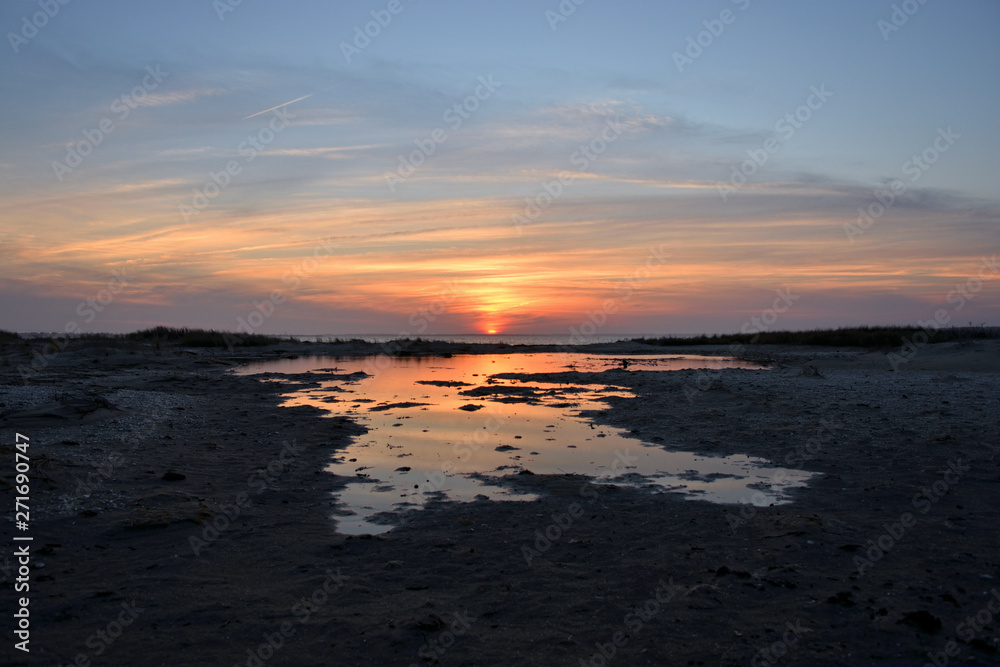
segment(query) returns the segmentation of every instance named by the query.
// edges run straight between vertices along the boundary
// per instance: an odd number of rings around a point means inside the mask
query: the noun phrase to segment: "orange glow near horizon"
[[[808,294],[813,304],[820,293],[839,303],[841,289],[870,302],[868,317],[874,317],[903,292],[907,300],[896,312],[922,312],[923,303],[938,304],[963,277],[976,274],[980,261],[955,242],[938,249],[931,264],[917,243],[887,264],[882,256],[884,245],[904,240],[916,225],[941,224],[940,216],[911,216],[909,227],[880,227],[881,245],[853,246],[825,231],[843,224],[840,216],[789,215],[752,226],[707,212],[701,217],[662,220],[663,198],[638,200],[637,207],[646,214],[628,223],[648,243],[614,231],[593,206],[567,202],[562,217],[575,217],[571,226],[554,214],[518,234],[509,224],[509,203],[480,198],[399,203],[364,200],[287,201],[280,213],[265,211],[229,218],[210,208],[196,226],[179,225],[174,208],[161,211],[137,190],[93,205],[90,228],[65,222],[94,195],[60,204],[11,199],[7,217],[33,221],[32,225],[11,226],[0,247],[9,275],[33,275],[30,283],[17,283],[22,297],[71,300],[64,321],[74,316],[73,305],[105,288],[116,270],[133,278],[94,327],[109,330],[117,322],[158,321],[229,329],[275,293],[280,298],[263,332],[316,328],[338,317],[355,330],[419,326],[492,335],[560,331],[605,319],[608,331],[632,328],[631,322],[658,317],[672,325],[703,329],[701,322],[727,321],[733,327],[771,303],[773,289],[790,286],[795,294]],[[149,209],[155,212],[137,221],[131,209]],[[977,296],[984,305],[995,287]],[[804,300],[794,313],[808,312]]]

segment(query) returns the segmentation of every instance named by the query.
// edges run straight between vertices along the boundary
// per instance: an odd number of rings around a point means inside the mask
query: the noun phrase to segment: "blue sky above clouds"
[[[993,2],[621,2],[317,2],[183,0],[169,3],[54,0],[0,4],[0,66],[5,102],[0,109],[3,275],[0,292],[7,328],[61,330],[70,320],[92,330],[127,330],[157,322],[228,328],[276,289],[289,296],[261,330],[342,333],[404,330],[413,311],[455,282],[460,291],[433,327],[440,331],[564,332],[609,298],[623,298],[615,286],[642,266],[651,249],[667,246],[672,258],[644,278],[604,331],[731,331],[772,302],[774,290],[791,285],[804,296],[780,324],[790,328],[879,321],[909,322],[926,317],[997,248],[996,172],[1000,5]],[[137,276],[91,323],[82,321],[76,307],[127,262]],[[1000,324],[997,283],[988,282],[956,317]],[[860,236],[845,231],[894,179],[906,187]],[[337,246],[293,291],[287,277],[324,239]],[[578,157],[611,123],[622,129],[593,160]],[[738,171],[751,154],[768,156],[745,181]],[[527,227],[511,224],[531,204],[545,205]],[[52,16],[34,33],[23,25],[47,5]],[[541,193],[562,174],[572,178],[550,202]],[[936,161],[915,173],[907,162],[926,151]],[[400,174],[400,155],[414,170],[391,188],[387,174]],[[799,112],[791,136],[776,124]],[[347,50],[366,25],[375,36]]]

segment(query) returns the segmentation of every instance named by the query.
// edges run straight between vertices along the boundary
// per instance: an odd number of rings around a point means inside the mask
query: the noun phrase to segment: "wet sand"
[[[3,647],[6,664],[405,665],[627,664],[631,665],[924,664],[1000,664],[1000,504],[996,500],[1000,422],[1000,348],[994,340],[926,346],[895,372],[882,351],[753,347],[745,356],[772,361],[772,371],[605,371],[599,380],[635,392],[590,415],[595,422],[626,428],[645,443],[708,454],[748,454],[818,474],[789,506],[717,505],[652,491],[593,484],[582,476],[511,474],[506,483],[540,495],[531,503],[435,503],[390,532],[373,537],[337,535],[330,520],[334,492],[347,481],[322,471],[333,455],[364,429],[345,418],[321,418],[315,408],[278,408],[285,381],[260,382],[225,372],[243,359],[309,354],[366,354],[380,346],[291,344],[242,352],[79,344],[57,355],[26,385],[16,371],[27,351],[9,344],[0,371],[0,443],[7,460],[0,476],[13,504],[15,431],[31,438],[31,654]],[[503,348],[412,344],[407,354],[511,351]],[[7,585],[17,576],[12,547],[0,562]],[[562,373],[524,379],[572,383],[580,377]],[[640,351],[640,344],[622,344],[593,351]],[[17,531],[9,520],[2,525],[6,545]],[[668,351],[727,354],[724,348]]]

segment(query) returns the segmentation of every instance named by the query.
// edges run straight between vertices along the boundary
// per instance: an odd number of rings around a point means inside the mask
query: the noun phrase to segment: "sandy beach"
[[[903,0],[534,2],[0,0],[3,30],[0,186],[0,520],[1,667],[314,667],[571,667],[1000,666],[1000,195],[997,186],[1000,2]]]
[[[228,371],[252,359],[377,353],[379,345],[291,343],[243,351],[78,341],[52,357],[26,384],[17,371],[28,359],[26,346],[8,344],[0,373],[0,443],[6,458],[1,477],[8,501],[14,503],[16,433],[30,440],[30,653],[3,649],[10,665],[662,665],[988,665],[1000,663],[1000,507],[996,500],[1000,438],[1000,340],[929,344],[893,371],[885,350],[764,346],[744,349],[743,357],[770,363],[771,370],[564,372],[521,376],[526,381],[618,386],[633,393],[587,415],[597,427],[626,428],[638,447],[653,446],[712,455],[747,454],[815,474],[786,506],[719,505],[645,488],[612,487],[577,475],[510,474],[504,484],[539,494],[533,502],[435,502],[386,534],[371,536],[338,535],[330,518],[335,493],[347,480],[322,471],[333,455],[365,430],[360,424],[307,407],[279,407],[279,395],[295,381],[237,376]],[[412,343],[402,353],[422,355],[515,352],[507,347]],[[586,351],[621,354],[665,351],[638,343],[619,343]],[[19,568],[12,547],[0,563],[10,599]],[[722,346],[668,351],[726,355]],[[7,545],[19,531],[9,519],[1,528]]]

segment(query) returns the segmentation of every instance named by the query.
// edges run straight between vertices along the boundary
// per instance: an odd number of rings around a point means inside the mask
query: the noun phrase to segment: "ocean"
[[[662,334],[613,334],[589,335],[553,334],[549,335],[459,334],[444,335],[436,334],[413,335],[399,334],[315,334],[301,335],[290,334],[290,336],[303,341],[324,342],[339,339],[343,340],[356,339],[372,343],[382,343],[403,338],[419,338],[430,341],[476,344],[485,343],[517,345],[550,345],[563,346],[610,343],[639,338],[656,338],[667,337]]]

